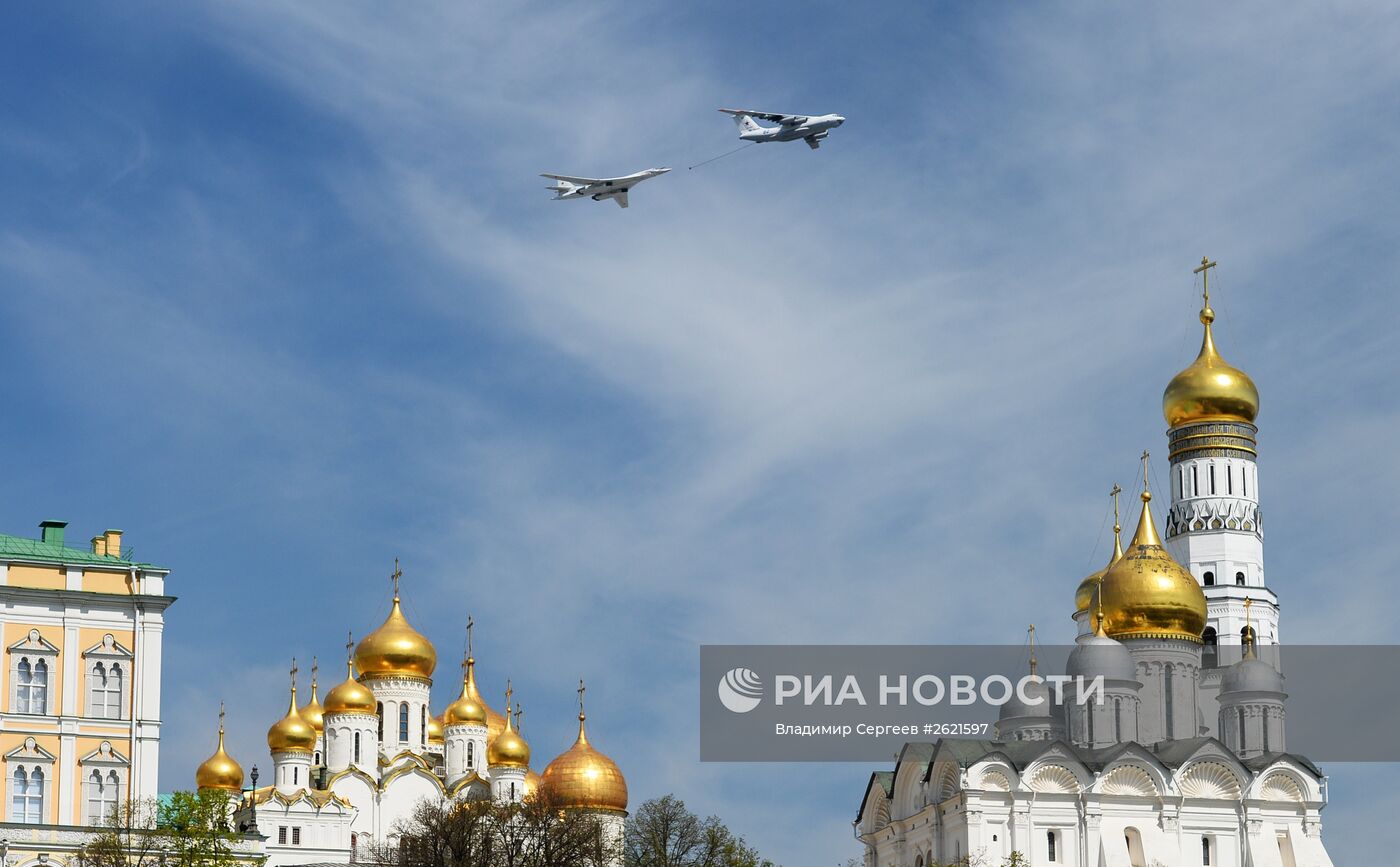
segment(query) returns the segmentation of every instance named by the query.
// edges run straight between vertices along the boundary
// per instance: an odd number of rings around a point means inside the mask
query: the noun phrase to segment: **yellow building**
[[[10,867],[41,863],[65,865],[86,836],[81,829],[110,815],[124,800],[156,797],[160,730],[160,675],[164,610],[175,600],[165,594],[166,568],[133,560],[123,549],[123,532],[111,529],[93,537],[84,549],[67,545],[64,521],[43,521],[38,539],[0,534],[0,633],[6,654],[0,670],[0,747],[5,784],[1,838],[8,844]]]

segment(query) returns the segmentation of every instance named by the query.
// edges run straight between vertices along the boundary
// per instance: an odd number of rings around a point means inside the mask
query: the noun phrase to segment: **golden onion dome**
[[[241,792],[243,783],[243,768],[226,752],[224,741],[223,710],[221,710],[216,752],[197,767],[195,774],[196,789],[201,790],[222,790],[236,793]]]
[[[514,728],[511,721],[509,700],[508,700],[504,728],[498,736],[488,741],[487,758],[489,767],[518,768],[528,770],[530,751],[528,744]]]
[[[1199,642],[1206,624],[1207,605],[1204,593],[1194,577],[1166,552],[1157,533],[1149,505],[1151,494],[1144,489],[1141,517],[1137,529],[1128,549],[1105,573],[1100,583],[1099,596],[1105,632],[1111,638],[1171,638]]]
[[[443,719],[444,725],[488,725],[489,710],[481,700],[474,678],[474,658],[468,656],[466,660],[462,689],[458,698],[444,710]],[[493,737],[492,733],[488,730],[488,740]],[[504,728],[503,718],[500,727]]]
[[[436,652],[430,641],[411,626],[403,615],[399,597],[396,591],[388,618],[380,627],[363,638],[355,650],[355,662],[362,675],[367,677],[388,676],[404,676],[430,679],[436,664]]]
[[[625,811],[628,803],[628,792],[625,779],[615,762],[594,748],[588,740],[585,727],[585,715],[581,710],[579,716],[579,734],[574,745],[549,763],[542,775],[542,783],[563,807],[620,811]]]
[[[1259,394],[1254,382],[1247,374],[1225,362],[1216,349],[1213,340],[1212,325],[1215,315],[1207,303],[1200,312],[1200,320],[1205,328],[1200,354],[1193,363],[1173,377],[1163,394],[1163,412],[1168,425],[1173,428],[1190,423],[1208,421],[1227,421],[1253,423],[1259,411]]]
[[[541,775],[532,770],[528,770],[525,777],[523,796],[529,798],[539,791],[542,784],[542,779]]]
[[[427,726],[427,741],[431,743],[445,743],[445,738],[444,727],[440,717],[436,716],[429,716]]]
[[[318,698],[318,685],[315,673],[316,669],[313,665],[313,676],[311,685],[312,693],[310,701],[299,709],[299,713],[304,720],[309,723],[318,734],[324,732],[324,709]]]
[[[347,677],[345,681],[332,688],[328,693],[323,710],[324,715],[348,713],[373,715],[377,713],[377,703],[372,693],[362,684],[355,679],[353,661],[347,660]]]
[[[267,742],[272,753],[293,751],[311,753],[314,749],[317,737],[315,729],[299,714],[296,703],[296,690],[293,684],[287,714],[268,730]]]

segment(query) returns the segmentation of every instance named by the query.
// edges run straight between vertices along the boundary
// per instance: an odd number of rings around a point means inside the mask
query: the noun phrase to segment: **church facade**
[[[271,726],[266,737],[274,771],[271,784],[245,790],[243,768],[225,750],[222,721],[214,754],[196,769],[197,789],[225,791],[239,799],[232,821],[241,832],[264,839],[260,849],[270,867],[302,864],[351,863],[362,858],[371,846],[397,843],[397,828],[423,800],[489,798],[501,802],[521,802],[539,787],[547,787],[563,808],[586,811],[600,818],[604,832],[621,841],[628,800],[626,781],[617,765],[591,744],[585,726],[581,682],[578,739],[537,773],[531,769],[532,750],[520,731],[520,711],[512,708],[512,692],[507,681],[504,715],[490,707],[477,686],[476,659],[467,650],[459,696],[438,715],[430,708],[430,690],[437,661],[434,645],[410,625],[402,611],[395,570],[395,594],[386,622],[361,640],[347,661],[345,679],[328,691],[322,705],[314,670],[309,701],[298,705],[294,664],[286,714]]]
[[[1073,617],[1079,633],[1065,675],[1103,678],[1104,690],[1093,702],[1060,706],[1014,700],[1001,708],[995,740],[906,743],[892,770],[871,775],[854,824],[867,867],[916,867],[952,863],[999,865],[1015,851],[1036,867],[1332,867],[1321,837],[1321,812],[1327,801],[1326,778],[1311,761],[1286,751],[1286,690],[1277,652],[1280,637],[1278,595],[1265,583],[1256,442],[1259,392],[1247,374],[1223,361],[1213,341],[1208,261],[1203,260],[1202,346],[1196,360],[1172,379],[1163,394],[1170,469],[1170,502],[1161,534],[1151,511],[1145,461],[1140,521],[1125,550],[1116,524],[1111,562],[1079,584]]]

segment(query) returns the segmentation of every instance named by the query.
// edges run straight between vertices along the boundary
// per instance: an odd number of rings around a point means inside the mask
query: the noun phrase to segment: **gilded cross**
[[[517,703],[515,714],[515,727],[517,732],[523,732],[522,724],[523,716],[523,709],[521,705]]]
[[[313,660],[311,684],[314,692],[316,688],[318,679],[318,658],[313,655]]]
[[[1037,660],[1035,656],[1035,627],[1033,623],[1028,626],[1028,638],[1030,651],[1029,660],[1030,674],[1034,677],[1037,672]]]
[[[579,698],[579,703],[580,713],[583,714],[584,704],[584,698],[586,690],[586,687],[582,678],[580,678],[577,691]]]
[[[511,680],[507,680],[506,698],[507,714],[510,715],[511,701],[513,693],[513,688]]]
[[[469,614],[466,625],[467,641],[467,654],[469,658],[472,654],[473,640],[474,621],[471,615]]]
[[[219,728],[221,734],[224,731],[226,714],[224,702],[221,701],[219,716],[220,721]]]
[[[1149,451],[1144,450],[1140,459],[1142,464],[1143,484],[1144,493],[1148,491],[1148,463],[1150,455]]]
[[[1203,307],[1209,307],[1208,274],[1209,269],[1215,267],[1218,263],[1209,260],[1208,257],[1202,256],[1201,265],[1194,269],[1192,273],[1197,273],[1202,274],[1203,280]]]
[[[354,645],[352,632],[347,632],[347,641],[345,645],[347,652],[347,659],[353,658],[353,649]]]
[[[402,573],[399,564],[399,560],[396,556],[394,570],[391,577],[393,583],[394,597],[395,601],[399,599],[399,586]]]
[[[292,665],[290,670],[291,684],[293,689],[295,689],[297,675],[299,670],[296,663],[296,659],[292,658]]]
[[[1109,495],[1113,498],[1114,518],[1115,527],[1119,526],[1119,496],[1122,492],[1121,488],[1116,483],[1111,490]]]

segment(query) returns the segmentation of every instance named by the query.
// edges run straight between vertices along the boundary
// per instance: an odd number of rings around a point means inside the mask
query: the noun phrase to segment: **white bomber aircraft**
[[[770,113],[749,110],[721,109],[721,112],[732,115],[740,130],[740,140],[758,142],[805,140],[811,149],[818,149],[821,140],[827,137],[831,129],[841,126],[846,118],[837,114],[811,116]],[[756,123],[755,118],[777,123],[778,127],[766,127]]]
[[[554,200],[561,200],[588,197],[597,202],[611,198],[622,208],[628,208],[628,192],[632,187],[641,182],[669,172],[670,168],[663,167],[644,170],[630,175],[616,178],[591,178],[542,173],[542,177],[553,179],[559,183],[546,188],[556,193]]]

